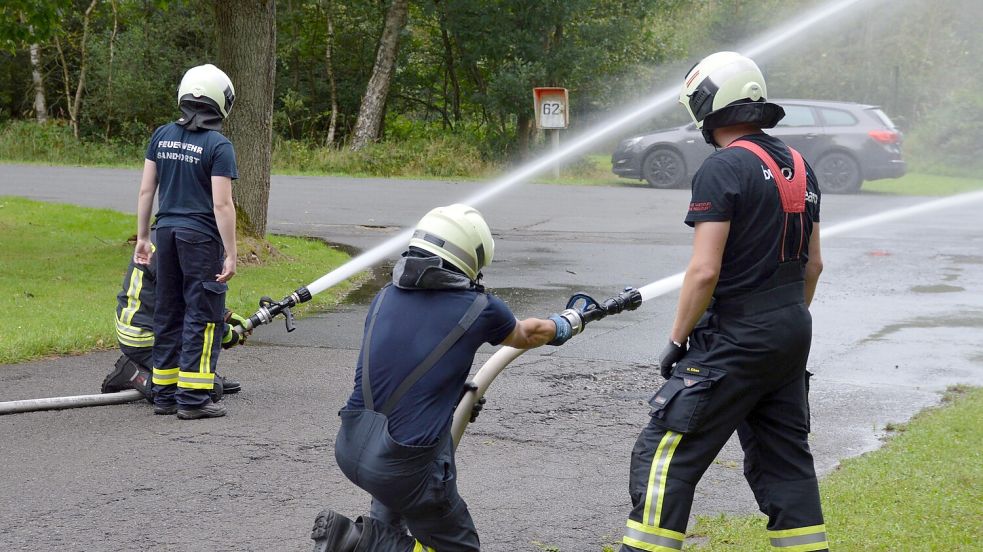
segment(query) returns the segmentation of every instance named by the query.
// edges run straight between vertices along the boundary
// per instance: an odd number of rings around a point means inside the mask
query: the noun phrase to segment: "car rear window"
[[[894,124],[888,116],[880,109],[874,108],[874,109],[867,110],[874,115],[878,120],[884,124],[887,128],[892,129],[896,128]]]
[[[797,105],[783,105],[785,112],[785,117],[776,125],[779,127],[792,127],[817,126],[815,115],[810,107]]]
[[[856,125],[858,121],[856,117],[850,113],[842,110],[825,108],[820,108],[821,114],[826,126],[851,126]]]

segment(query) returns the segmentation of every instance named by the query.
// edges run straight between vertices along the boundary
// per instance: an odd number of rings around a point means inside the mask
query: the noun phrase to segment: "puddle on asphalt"
[[[342,304],[353,305],[370,304],[372,300],[381,288],[391,281],[392,273],[394,262],[386,262],[386,263],[373,267],[368,270],[368,276],[357,289],[353,290],[343,299]]]
[[[983,265],[983,256],[977,255],[940,255],[941,258],[957,264],[964,264]]]
[[[910,291],[918,293],[948,293],[965,291],[965,288],[946,284],[936,284],[938,285],[922,286],[914,286],[910,288]]]
[[[935,317],[922,317],[899,323],[887,325],[879,331],[870,335],[865,341],[871,341],[881,339],[906,328],[983,328],[983,311],[964,311],[950,315]]]

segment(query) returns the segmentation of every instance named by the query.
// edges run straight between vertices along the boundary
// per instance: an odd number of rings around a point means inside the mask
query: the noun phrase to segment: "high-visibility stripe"
[[[788,552],[808,552],[828,549],[828,543],[824,524],[805,527],[773,531],[768,531],[772,548]]]
[[[650,534],[657,535],[681,541],[686,537],[684,533],[664,528],[649,526],[643,524],[630,519],[627,522],[627,527]]]
[[[139,269],[135,268],[131,272],[130,277],[130,281],[127,292],[127,307],[123,309],[119,316],[119,320],[125,324],[130,324],[135,314],[140,308],[141,302],[139,298],[143,284],[143,271]]]
[[[413,551],[414,552],[435,552],[437,551],[433,548],[422,545],[419,541],[415,541],[415,545]]]
[[[118,340],[123,344],[136,347],[148,347],[153,345],[155,340],[154,333],[150,330],[128,325],[123,323],[117,318],[116,325],[116,331]]]
[[[650,552],[675,552],[681,548],[672,548],[660,545],[648,543],[643,541],[636,540],[628,536],[624,536],[622,542],[624,544],[640,550],[644,550]]]
[[[212,322],[206,323],[206,324],[203,334],[203,343],[199,365],[199,373],[209,373],[211,370],[211,366],[212,346],[214,342],[214,337],[216,324]]]
[[[649,527],[660,527],[662,509],[664,500],[666,483],[669,467],[673,454],[681,439],[682,434],[668,430],[659,444],[653,458],[649,477],[643,514],[643,522]]]
[[[210,373],[188,372],[180,371],[176,382],[179,388],[192,389],[199,389],[210,390],[214,388],[214,373]]]
[[[173,385],[178,383],[179,377],[179,368],[161,369],[155,367],[152,371],[152,383],[160,385]]]
[[[133,338],[117,332],[117,339],[121,344],[136,348],[143,348],[152,347],[154,343],[153,335],[148,338]]]
[[[657,527],[647,526],[629,519],[623,541],[627,543],[628,541],[644,543],[656,547],[660,550],[681,550],[685,534]],[[651,548],[645,548],[647,551]]]

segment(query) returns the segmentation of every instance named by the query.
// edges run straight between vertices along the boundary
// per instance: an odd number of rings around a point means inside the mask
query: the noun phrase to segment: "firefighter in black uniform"
[[[131,260],[122,281],[122,286],[117,295],[116,316],[116,331],[118,344],[122,354],[111,371],[102,382],[102,393],[110,393],[130,389],[137,389],[152,403],[151,371],[153,366],[152,351],[154,340],[153,324],[155,303],[156,273],[156,258],[152,257],[148,265],[140,265]],[[233,332],[233,324],[243,325],[243,317],[227,309],[222,334],[222,348],[227,349],[243,343],[247,335]],[[242,388],[239,382],[216,375],[215,386],[211,393],[212,400],[217,402],[225,394],[235,394]]]
[[[466,205],[456,204],[431,210],[418,224],[406,252],[394,268],[392,283],[376,294],[366,320],[361,351],[355,374],[355,387],[346,406],[339,413],[342,423],[334,446],[338,466],[350,480],[373,496],[370,513],[354,521],[336,512],[324,509],[317,518],[312,533],[316,552],[474,552],[479,550],[479,538],[467,507],[457,490],[453,443],[450,431],[452,414],[462,394],[476,351],[484,343],[527,349],[547,344],[560,345],[584,327],[579,311],[568,309],[547,319],[530,318],[518,321],[502,300],[486,292],[480,284],[481,269],[492,261],[495,246],[489,227],[478,211]]]
[[[819,235],[820,195],[813,172],[798,153],[760,129],[773,127],[785,114],[780,106],[768,102],[764,79],[755,62],[734,52],[720,52],[703,59],[686,74],[680,99],[708,142],[720,149],[707,158],[692,181],[692,199],[685,222],[695,228],[693,251],[685,276],[668,345],[659,357],[660,370],[667,381],[651,399],[651,421],[639,436],[632,453],[629,490],[633,505],[623,540],[622,551],[666,551],[681,550],[697,482],[736,429],[745,453],[744,472],[762,512],[768,516],[768,531],[772,549],[798,552],[828,550],[814,465],[808,443],[809,423],[807,362],[812,329],[809,307],[821,270]]]

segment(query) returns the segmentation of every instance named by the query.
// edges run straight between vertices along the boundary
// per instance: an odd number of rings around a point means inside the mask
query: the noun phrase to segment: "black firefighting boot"
[[[222,380],[224,394],[227,395],[238,393],[241,389],[241,384],[239,381],[224,377],[221,376],[216,373],[215,377],[216,381],[220,379]]]
[[[210,401],[199,407],[193,408],[185,408],[177,407],[177,419],[187,420],[222,417],[226,415],[226,411],[224,407]]]
[[[153,402],[151,375],[150,371],[135,362],[124,354],[116,361],[113,371],[105,377],[101,387],[102,393],[112,393],[130,389],[134,389],[140,392],[149,402]]]
[[[362,534],[362,527],[348,518],[331,510],[327,509],[320,512],[316,518],[311,537],[314,541],[314,552],[355,552]]]

